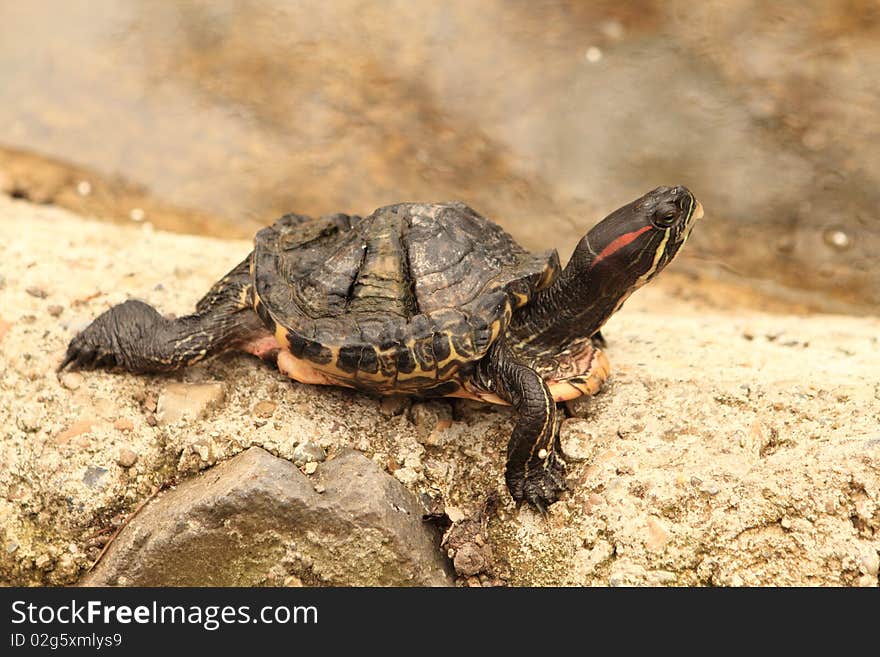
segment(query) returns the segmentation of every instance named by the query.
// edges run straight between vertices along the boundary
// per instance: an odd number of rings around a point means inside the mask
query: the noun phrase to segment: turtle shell
[[[384,207],[365,218],[337,215],[315,219],[289,214],[257,234],[252,262],[256,309],[267,326],[273,326],[279,345],[337,383],[380,392],[454,392],[461,369],[481,359],[508,324],[513,311],[557,278],[560,267],[556,250],[534,255],[522,248],[506,232],[462,203],[405,204]]]

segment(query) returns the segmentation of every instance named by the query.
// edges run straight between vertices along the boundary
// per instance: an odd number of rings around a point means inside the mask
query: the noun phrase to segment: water
[[[179,228],[222,234],[248,233],[282,213],[364,212],[398,201],[461,199],[499,222],[530,248],[558,247],[565,258],[577,239],[604,214],[659,184],[686,184],[700,197],[708,213],[676,267],[806,291],[824,308],[876,312],[880,302],[880,75],[880,5],[874,1],[752,2],[528,2],[515,0],[271,2],[6,2],[0,10],[0,145],[46,156],[142,186],[166,208],[185,208]],[[126,217],[135,203],[123,194]]]

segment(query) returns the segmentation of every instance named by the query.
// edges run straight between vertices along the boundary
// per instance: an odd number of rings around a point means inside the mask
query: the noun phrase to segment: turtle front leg
[[[215,285],[198,304],[196,313],[175,319],[167,319],[146,303],[136,300],[130,300],[108,309],[71,340],[59,371],[69,367],[76,369],[117,368],[136,373],[168,372],[193,364],[245,340],[264,327],[249,305],[250,283],[249,268],[247,259]]]
[[[565,487],[565,466],[559,442],[556,417],[556,405],[548,386],[538,372],[517,359],[502,345],[496,345],[483,362],[482,372],[485,384],[500,397],[511,404],[518,416],[514,429],[508,444],[505,478],[510,492],[515,501],[527,501],[543,514],[548,506],[557,500]]]

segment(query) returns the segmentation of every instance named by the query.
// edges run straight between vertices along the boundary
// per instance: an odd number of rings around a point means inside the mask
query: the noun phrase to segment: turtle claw
[[[548,507],[558,500],[561,495],[567,488],[565,481],[565,469],[563,461],[556,457],[555,453],[551,453],[546,462],[541,462],[539,467],[535,468],[528,475],[507,473],[507,485],[513,499],[519,503],[526,502],[545,518],[548,512]]]
[[[107,369],[126,367],[125,350],[135,352],[142,342],[144,333],[139,327],[153,328],[156,324],[158,315],[155,310],[140,301],[131,300],[111,308],[100,315],[82,331],[71,340],[64,358],[57,369],[58,374],[68,368],[72,370]]]
[[[87,329],[74,338],[69,345],[64,358],[56,370],[59,374],[68,368],[73,371],[116,367],[118,363],[115,355],[88,343]]]

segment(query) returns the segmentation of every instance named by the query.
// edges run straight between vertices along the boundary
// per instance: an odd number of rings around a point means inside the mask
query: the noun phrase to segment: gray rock
[[[99,466],[89,466],[83,476],[82,480],[85,485],[91,487],[95,487],[107,473],[109,469]]]
[[[326,457],[325,453],[322,447],[312,442],[305,442],[300,444],[294,449],[293,456],[293,460],[296,465],[301,466],[311,462],[323,462]]]
[[[248,586],[295,577],[307,584],[451,586],[452,580],[438,546],[438,535],[422,521],[422,509],[411,493],[358,451],[346,450],[322,465],[312,479],[303,475],[294,465],[255,447],[166,493],[151,502],[125,527],[102,559],[82,583],[87,586],[119,585],[164,586],[197,585],[229,585]],[[324,488],[321,495],[314,490],[314,479]]]

